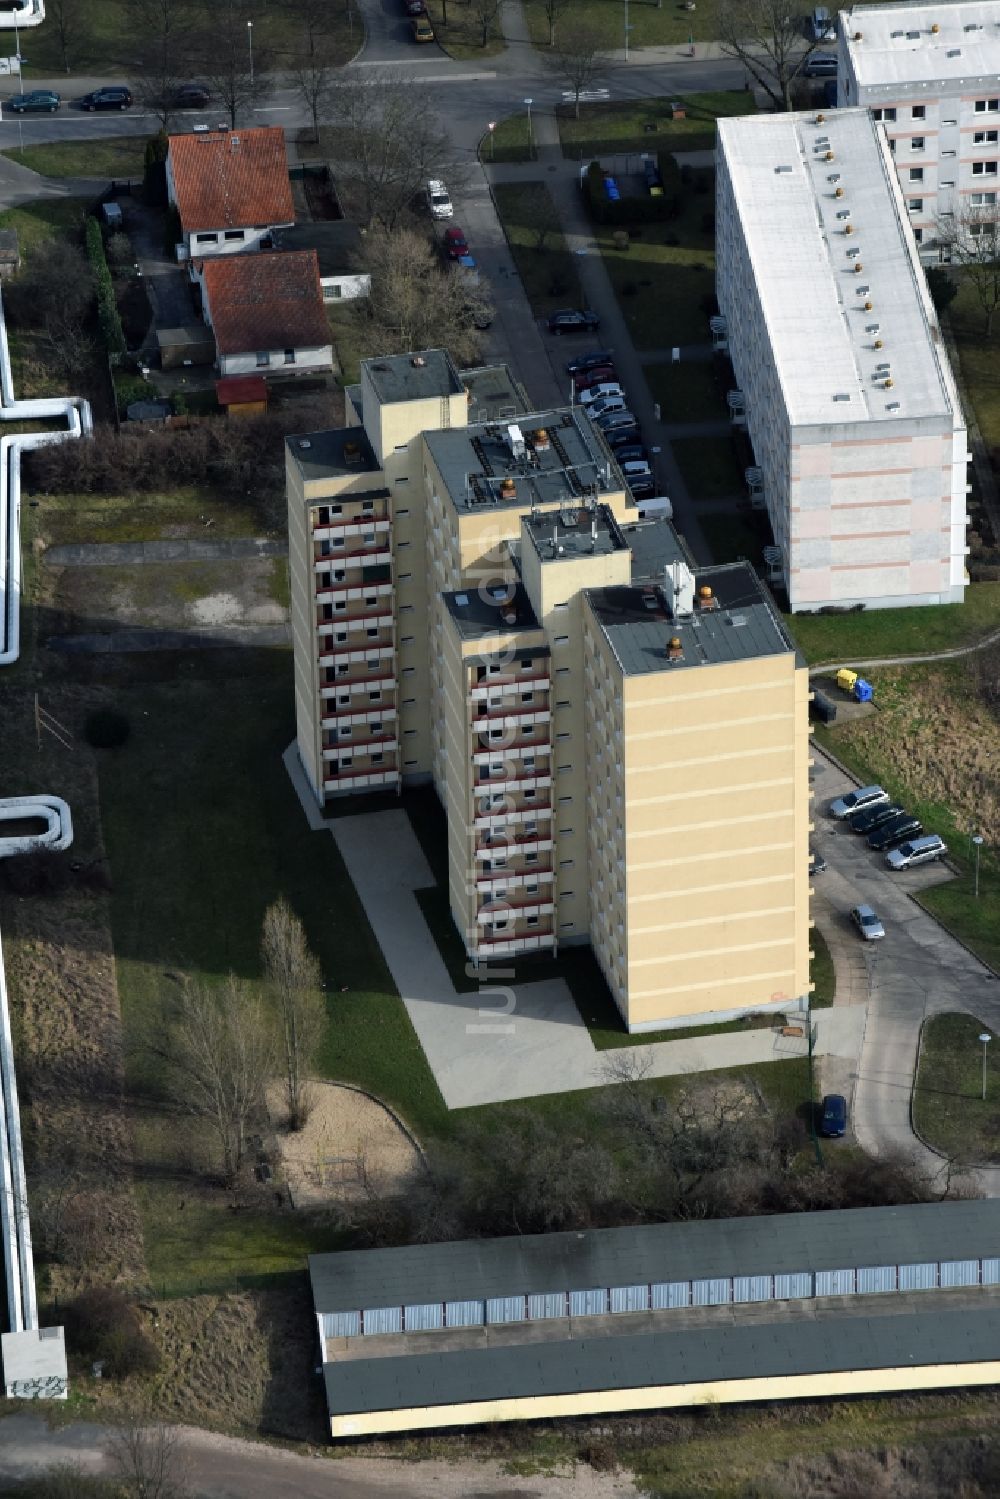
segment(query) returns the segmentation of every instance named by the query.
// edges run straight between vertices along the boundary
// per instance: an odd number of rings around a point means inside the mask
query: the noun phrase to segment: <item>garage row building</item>
[[[724,1402],[772,1400],[948,1388],[1000,1383],[1000,1203],[968,1201],[539,1235],[314,1255],[310,1272],[331,1433],[337,1439],[502,1421],[652,1410]]]
[[[966,584],[967,436],[963,413],[885,135],[865,108],[719,121],[717,150],[717,291],[724,332],[793,613],[832,606],[893,607],[961,602]]]
[[[447,815],[449,908],[471,959],[482,965],[589,941],[630,1031],[795,1007],[808,994],[808,676],[770,599],[747,564],[697,569],[664,515],[641,516],[602,437],[578,408],[533,412],[504,368],[458,373],[445,353],[434,351],[364,362],[359,385],[347,391],[347,427],[288,439],[287,484],[298,753],[317,802],[432,781]]]

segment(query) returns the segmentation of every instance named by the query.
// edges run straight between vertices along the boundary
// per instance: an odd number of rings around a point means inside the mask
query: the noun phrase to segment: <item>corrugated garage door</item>
[[[804,1271],[787,1274],[775,1274],[774,1279],[774,1298],[780,1300],[789,1299],[810,1298],[813,1294],[813,1273]]]
[[[645,1285],[640,1286],[616,1287],[610,1289],[610,1306],[612,1313],[646,1311],[649,1305],[649,1288]]]
[[[857,1293],[862,1294],[870,1294],[896,1291],[896,1266],[890,1266],[860,1267],[857,1271]]]
[[[484,1305],[482,1300],[449,1301],[445,1305],[445,1318],[447,1327],[458,1327],[479,1326],[483,1325],[485,1320]]]
[[[901,1292],[936,1288],[938,1267],[936,1263],[919,1263],[899,1266],[899,1288]],[[978,1262],[972,1262],[975,1266],[978,1279]],[[956,1284],[966,1284],[969,1282],[956,1282]]]
[[[961,1261],[942,1262],[940,1266],[940,1283],[942,1287],[974,1286],[979,1284],[979,1278],[980,1268],[978,1260],[959,1260]]]
[[[528,1300],[528,1317],[532,1320],[563,1318],[567,1315],[567,1300],[565,1292],[529,1295]]]
[[[430,1330],[441,1328],[444,1322],[444,1312],[442,1303],[408,1305],[404,1307],[404,1326],[407,1331]]]
[[[360,1335],[360,1313],[355,1311],[323,1314],[323,1333],[324,1339],[339,1337],[351,1337]]]
[[[486,1319],[488,1324],[498,1324],[519,1322],[525,1320],[527,1315],[524,1295],[515,1297],[491,1298],[486,1301]]]
[[[652,1286],[652,1304],[654,1310],[671,1309],[690,1306],[691,1302],[691,1285],[689,1281],[669,1283],[659,1283]]]
[[[588,1290],[574,1291],[569,1292],[570,1316],[584,1316],[601,1315],[607,1311],[608,1298],[606,1288],[596,1288]]]
[[[766,1301],[772,1299],[772,1277],[768,1275],[733,1277],[733,1301],[742,1303]]]
[[[981,1268],[982,1284],[1000,1284],[1000,1258],[984,1258],[981,1262]]]
[[[402,1307],[363,1309],[363,1331],[364,1335],[395,1333],[402,1331]]]
[[[815,1274],[816,1296],[844,1295],[854,1294],[855,1288],[855,1269],[847,1269],[820,1271]]]

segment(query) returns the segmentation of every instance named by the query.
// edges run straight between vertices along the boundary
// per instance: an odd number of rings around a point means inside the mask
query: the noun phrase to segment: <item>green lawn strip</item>
[[[563,234],[557,227],[547,234],[542,248],[538,248],[538,224],[558,223],[558,215],[545,182],[533,181],[494,184],[493,193],[507,239],[527,296],[536,317],[546,316],[557,308],[578,305],[581,301],[580,281],[573,256],[568,252]]]
[[[675,0],[670,0],[661,6],[656,0],[631,0],[628,13],[630,47],[634,49],[655,46],[674,46],[686,44],[691,36],[697,41],[716,38],[719,31],[715,0],[700,0],[695,9],[688,11]],[[623,7],[615,0],[576,0],[571,9],[560,18],[556,32],[556,47],[577,29],[584,29],[595,34],[603,51],[621,50],[625,44]],[[548,51],[549,29],[542,0],[527,0],[524,7],[532,40],[542,53]]]
[[[911,654],[929,654],[958,647],[1000,629],[1000,583],[984,582],[968,586],[964,603],[868,611],[830,615],[786,615],[785,621],[809,663],[838,662],[849,665],[851,661]]]
[[[193,537],[234,538],[267,534],[254,508],[194,487],[153,494],[139,494],[129,497],[89,495],[39,495],[34,515],[37,533],[44,537],[46,546],[75,543],[142,542],[167,538],[176,540],[181,532]],[[212,527],[206,527],[205,520],[212,520]]]
[[[957,880],[925,890],[918,897],[919,903],[996,972],[1000,974],[1000,871],[996,866],[995,856],[985,855],[981,861],[979,895],[976,899],[974,874],[969,869]],[[967,846],[960,840],[948,842],[950,851],[959,850],[962,864],[969,864]]]
[[[811,996],[811,1009],[824,1008],[832,1006],[836,987],[834,966],[827,942],[818,928],[814,926],[810,932],[810,945],[813,952],[813,957],[810,962],[810,977],[814,986]]]
[[[734,513],[709,513],[699,518],[699,526],[708,545],[715,563],[723,564],[743,559],[748,560],[756,566],[762,562],[763,547],[768,543],[770,536],[754,528],[750,515]]]
[[[54,142],[6,149],[2,154],[44,176],[56,178],[70,177],[120,179],[141,178],[144,170],[144,154],[147,136],[108,136],[95,139]]]
[[[982,306],[972,286],[960,275],[958,281],[959,291],[948,310],[948,320],[958,349],[961,374],[966,394],[972,406],[983,440],[989,448],[996,449],[1000,444],[1000,325],[995,326],[991,336],[985,333]]]
[[[53,238],[71,233],[78,241],[81,224],[89,206],[88,201],[72,198],[42,200],[0,212],[0,228],[16,230],[18,237],[19,250],[23,260],[38,245]]]
[[[662,419],[669,423],[681,423],[726,420],[727,414],[723,392],[717,383],[714,366],[709,362],[690,361],[675,363],[645,363],[643,369],[653,399],[660,404]]]
[[[571,104],[558,107],[557,114],[561,143],[565,155],[583,160],[616,152],[684,152],[714,149],[717,119],[755,113],[756,105],[752,92],[743,91],[718,91],[618,103],[581,104],[578,120]],[[673,119],[674,102],[682,103],[687,113],[683,119]]]
[[[533,139],[529,141],[527,111],[506,117],[498,122],[492,134],[487,130],[480,144],[480,154],[484,162],[524,162],[535,159],[537,152]]]
[[[615,243],[615,228],[595,225],[595,235],[625,321],[637,349],[661,349],[707,341],[709,334],[709,318],[714,305],[714,228],[713,171],[699,168],[682,184],[678,213],[674,219],[633,226],[625,246]]]
[[[472,7],[452,0],[446,4],[441,0],[426,0],[428,13],[438,44],[452,57],[459,60],[480,60],[492,57],[505,50],[505,42],[501,34],[492,35],[484,46],[482,39],[482,27],[478,24]],[[414,42],[415,52],[428,51],[433,61],[434,47]],[[443,21],[446,10],[447,24]],[[499,20],[495,29],[499,33]]]
[[[671,448],[690,493],[695,500],[734,499],[741,494],[746,485],[728,436],[706,438],[692,437],[672,440]]]
[[[978,1037],[991,1031],[973,1016],[962,1014],[940,1014],[927,1019],[922,1029],[919,1061],[912,1103],[914,1126],[924,1141],[945,1155],[970,1163],[991,1163],[1000,1160],[1000,1073],[987,1045],[986,1097],[983,1101],[983,1046]]]

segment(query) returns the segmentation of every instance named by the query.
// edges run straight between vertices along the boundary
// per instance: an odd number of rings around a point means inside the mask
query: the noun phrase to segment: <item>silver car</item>
[[[938,860],[947,854],[947,846],[938,834],[930,834],[909,840],[888,851],[885,856],[885,862],[890,869],[898,871],[918,866]]]
[[[861,936],[867,941],[883,939],[885,935],[884,927],[872,907],[866,904],[861,904],[851,910],[850,915]]]
[[[856,812],[889,801],[889,795],[880,785],[870,785],[850,792],[830,803],[828,811],[833,818],[842,820]]]

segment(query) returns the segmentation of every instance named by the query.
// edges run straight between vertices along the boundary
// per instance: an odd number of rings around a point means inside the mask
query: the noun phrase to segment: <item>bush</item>
[[[3,870],[6,885],[11,892],[22,897],[58,894],[68,887],[71,873],[66,853],[42,848],[3,860],[0,866]]]
[[[116,268],[128,264],[134,264],[134,254],[132,245],[128,235],[122,232],[116,232],[109,237],[106,248],[107,258]]]
[[[113,709],[98,709],[87,716],[84,730],[87,741],[94,748],[110,749],[119,747],[128,741],[130,733],[130,724],[125,715]]]
[[[940,313],[946,310],[958,293],[958,286],[956,281],[945,268],[938,266],[931,266],[926,268],[925,273],[930,294],[936,310]]]
[[[117,305],[113,283],[107,261],[101,228],[97,220],[91,217],[86,222],[86,250],[94,273],[97,295],[98,321],[102,339],[109,354],[120,355],[125,352],[126,344]]]
[[[156,1372],[160,1362],[157,1348],[142,1330],[136,1309],[120,1289],[113,1287],[95,1287],[80,1294],[65,1310],[65,1326],[70,1345],[82,1357],[104,1363],[104,1372],[112,1378],[121,1378],[131,1374],[148,1375]]]

